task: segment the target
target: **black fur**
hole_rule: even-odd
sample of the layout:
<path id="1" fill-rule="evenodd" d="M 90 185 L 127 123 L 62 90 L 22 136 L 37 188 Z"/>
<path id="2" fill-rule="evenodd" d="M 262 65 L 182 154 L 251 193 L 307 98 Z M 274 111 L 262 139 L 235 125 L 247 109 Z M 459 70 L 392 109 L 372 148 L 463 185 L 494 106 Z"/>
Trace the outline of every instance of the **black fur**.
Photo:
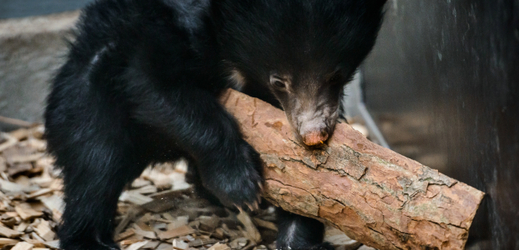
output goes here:
<path id="1" fill-rule="evenodd" d="M 277 207 L 277 212 L 278 220 L 277 224 L 279 233 L 277 239 L 277 249 L 285 250 L 294 249 L 321 250 L 333 250 L 334 248 L 329 243 L 323 243 L 323 239 L 324 225 L 316 220 L 304 217 L 287 212 Z"/>
<path id="2" fill-rule="evenodd" d="M 232 86 L 229 76 L 236 70 L 246 79 L 240 83 L 241 91 L 262 98 L 290 112 L 293 99 L 312 101 L 312 95 L 290 96 L 287 90 L 274 89 L 269 80 L 273 73 L 290 74 L 291 89 L 303 92 L 317 86 L 319 102 L 335 108 L 342 87 L 373 46 L 381 20 L 383 0 L 303 0 L 297 1 L 253 0 L 99 0 L 84 10 L 79 23 L 77 38 L 72 44 L 67 61 L 54 80 L 45 115 L 46 135 L 49 151 L 56 156 L 56 163 L 63 171 L 66 206 L 59 232 L 62 249 L 119 249 L 113 240 L 113 224 L 118 198 L 125 185 L 139 176 L 145 167 L 151 163 L 170 161 L 183 157 L 187 158 L 202 186 L 227 206 L 242 206 L 256 203 L 262 180 L 260 159 L 254 149 L 243 140 L 235 121 L 218 103 L 217 98 L 225 88 Z M 281 215 L 279 246 L 295 249 L 329 249 L 329 245 L 321 244 L 323 228 L 319 222 L 286 213 Z M 297 224 L 296 236 L 292 237 L 286 225 Z M 329 80 L 326 75 L 332 72 L 340 76 Z M 333 124 L 327 121 L 327 130 L 333 129 Z"/>

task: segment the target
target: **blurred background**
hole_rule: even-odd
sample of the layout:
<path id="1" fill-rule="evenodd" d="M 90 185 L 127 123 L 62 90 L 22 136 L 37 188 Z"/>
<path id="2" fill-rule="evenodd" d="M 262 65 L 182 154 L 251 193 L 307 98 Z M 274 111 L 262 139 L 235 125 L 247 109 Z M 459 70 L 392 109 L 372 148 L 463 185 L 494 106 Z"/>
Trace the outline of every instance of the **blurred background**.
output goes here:
<path id="1" fill-rule="evenodd" d="M 366 124 L 372 139 L 396 151 L 487 193 L 471 228 L 468 249 L 519 249 L 519 35 L 519 0 L 478 1 L 474 0 L 390 0 L 387 5 L 387 13 L 376 47 L 362 67 L 358 79 L 351 89 L 348 111 L 349 117 Z M 66 50 L 65 36 L 70 38 L 70 32 L 78 15 L 77 9 L 85 5 L 89 0 L 0 0 L 0 117 L 0 130 L 6 131 L 40 121 L 49 84 L 53 73 L 63 61 Z"/>

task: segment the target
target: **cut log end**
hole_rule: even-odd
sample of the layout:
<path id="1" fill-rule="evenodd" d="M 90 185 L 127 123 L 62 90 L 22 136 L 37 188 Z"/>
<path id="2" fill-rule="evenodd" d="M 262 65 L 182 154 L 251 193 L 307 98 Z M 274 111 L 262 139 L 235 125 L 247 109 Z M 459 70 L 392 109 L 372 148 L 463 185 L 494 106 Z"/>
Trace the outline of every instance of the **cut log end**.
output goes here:
<path id="1" fill-rule="evenodd" d="M 264 196 L 274 204 L 288 211 L 309 217 L 315 218 L 339 228 L 349 236 L 367 245 L 382 249 L 463 249 L 467 239 L 470 226 L 484 194 L 466 184 L 459 182 L 404 156 L 373 143 L 345 123 L 338 123 L 335 130 L 324 149 L 310 150 L 302 146 L 295 138 L 283 112 L 262 101 L 230 89 L 223 96 L 221 100 L 225 107 L 237 119 L 245 139 L 260 153 L 265 165 L 264 170 L 266 182 Z"/>

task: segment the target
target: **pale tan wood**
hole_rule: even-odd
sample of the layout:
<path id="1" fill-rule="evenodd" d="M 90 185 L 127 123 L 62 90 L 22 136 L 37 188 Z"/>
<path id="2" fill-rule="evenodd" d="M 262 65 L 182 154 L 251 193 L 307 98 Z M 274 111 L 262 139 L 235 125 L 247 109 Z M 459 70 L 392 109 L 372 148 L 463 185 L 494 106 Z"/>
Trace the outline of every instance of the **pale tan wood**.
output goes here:
<path id="1" fill-rule="evenodd" d="M 24 234 L 23 233 L 15 230 L 13 230 L 4 226 L 0 223 L 0 236 L 4 236 L 8 238 L 15 238 L 20 236 Z"/>
<path id="2" fill-rule="evenodd" d="M 240 211 L 240 212 L 237 216 L 237 218 L 245 227 L 244 235 L 251 240 L 256 243 L 262 242 L 261 241 L 261 235 L 256 227 L 253 223 L 251 218 L 250 217 L 246 212 Z"/>
<path id="3" fill-rule="evenodd" d="M 30 205 L 26 203 L 22 203 L 16 206 L 15 205 L 15 210 L 22 219 L 25 220 L 42 216 L 43 214 L 41 211 L 37 211 L 33 209 L 32 209 Z"/>
<path id="4" fill-rule="evenodd" d="M 14 239 L 4 238 L 0 238 L 0 247 L 14 245 L 18 243 L 19 241 Z"/>
<path id="5" fill-rule="evenodd" d="M 17 243 L 13 248 L 10 249 L 13 250 L 32 250 L 34 246 L 35 245 L 25 242 L 21 242 Z"/>
<path id="6" fill-rule="evenodd" d="M 186 225 L 180 227 L 163 232 L 159 233 L 158 236 L 161 240 L 165 240 L 170 239 L 176 237 L 187 235 L 195 232 L 192 228 Z"/>
<path id="7" fill-rule="evenodd" d="M 212 246 L 207 250 L 230 250 L 232 249 L 228 246 L 224 244 L 220 243 L 216 243 L 216 244 Z"/>
<path id="8" fill-rule="evenodd" d="M 50 225 L 48 221 L 43 220 L 35 229 L 35 230 L 41 238 L 43 238 L 45 242 L 54 240 L 55 236 L 55 234 L 52 230 Z"/>

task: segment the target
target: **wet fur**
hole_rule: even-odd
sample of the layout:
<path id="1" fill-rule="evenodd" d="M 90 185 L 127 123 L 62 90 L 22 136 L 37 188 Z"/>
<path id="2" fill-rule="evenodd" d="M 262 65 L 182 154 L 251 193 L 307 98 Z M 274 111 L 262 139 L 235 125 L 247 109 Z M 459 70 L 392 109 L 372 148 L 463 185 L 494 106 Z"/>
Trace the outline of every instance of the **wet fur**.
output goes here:
<path id="1" fill-rule="evenodd" d="M 296 101 L 311 102 L 315 96 L 305 95 L 309 100 L 290 100 L 275 92 L 267 83 L 272 67 L 291 74 L 294 80 L 293 88 L 301 92 L 308 88 L 298 83 L 315 86 L 327 84 L 316 80 L 338 64 L 343 65 L 343 81 L 333 89 L 341 87 L 373 46 L 381 18 L 381 7 L 384 1 L 357 1 L 331 0 L 309 1 L 245 0 L 236 1 L 182 0 L 100 0 L 84 9 L 78 28 L 77 39 L 72 43 L 67 61 L 54 79 L 45 114 L 46 135 L 49 151 L 56 156 L 56 164 L 62 168 L 66 206 L 59 234 L 62 249 L 119 249 L 113 240 L 113 224 L 118 198 L 125 186 L 136 178 L 151 163 L 174 161 L 181 157 L 187 158 L 199 184 L 227 206 L 252 204 L 256 203 L 262 179 L 261 162 L 256 151 L 242 139 L 237 123 L 218 103 L 217 98 L 224 89 L 237 83 L 232 72 L 239 72 L 242 92 L 261 98 L 290 112 L 283 104 Z M 297 249 L 332 249 L 326 244 L 321 244 L 323 231 L 322 223 L 284 212 L 280 212 L 279 247 Z M 286 22 L 283 18 L 303 20 L 309 16 L 299 12 L 309 8 L 323 8 L 324 13 L 337 19 L 335 25 L 328 25 L 318 14 L 312 19 L 321 29 L 320 38 L 311 47 L 313 51 L 302 58 L 298 49 L 309 30 L 301 30 L 297 22 Z M 338 104 L 338 94 L 328 89 L 319 95 L 320 102 Z M 312 71 L 311 75 L 303 74 L 310 59 L 320 71 Z M 273 25 L 266 30 L 259 25 L 264 20 Z M 337 30 L 348 29 L 350 33 Z"/>

